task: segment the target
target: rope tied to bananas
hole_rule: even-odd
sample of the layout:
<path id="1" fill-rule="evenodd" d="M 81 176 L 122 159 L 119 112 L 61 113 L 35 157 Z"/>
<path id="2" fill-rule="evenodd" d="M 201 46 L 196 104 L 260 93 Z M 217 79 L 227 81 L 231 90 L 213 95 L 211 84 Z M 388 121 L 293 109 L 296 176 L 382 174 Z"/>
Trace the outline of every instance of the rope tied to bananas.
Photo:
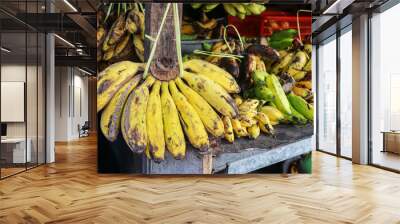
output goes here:
<path id="1" fill-rule="evenodd" d="M 227 38 L 227 29 L 230 27 L 232 27 L 236 33 L 240 42 L 242 50 L 243 48 L 244 50 L 244 45 L 243 41 L 239 32 L 235 26 L 231 24 L 228 24 L 228 25 L 224 27 L 224 31 L 223 38 L 231 54 L 232 52 L 233 54 L 233 50 L 232 48 L 229 44 L 229 41 L 228 43 L 226 36 Z"/>

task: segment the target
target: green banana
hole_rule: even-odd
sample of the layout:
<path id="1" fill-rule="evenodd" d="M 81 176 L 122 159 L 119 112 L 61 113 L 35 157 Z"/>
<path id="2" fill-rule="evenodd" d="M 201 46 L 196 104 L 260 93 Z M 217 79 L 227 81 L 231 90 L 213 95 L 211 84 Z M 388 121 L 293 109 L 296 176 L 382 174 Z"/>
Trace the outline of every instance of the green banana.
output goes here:
<path id="1" fill-rule="evenodd" d="M 311 120 L 312 121 L 314 117 L 314 110 L 313 106 L 307 103 L 303 98 L 292 93 L 291 93 L 289 94 L 288 95 L 288 99 L 293 107 L 294 108 L 302 115 L 309 120 Z"/>
<path id="2" fill-rule="evenodd" d="M 223 4 L 225 10 L 229 15 L 233 16 L 237 16 L 238 13 L 237 12 L 235 8 L 236 7 L 234 7 L 230 4 Z"/>
<path id="3" fill-rule="evenodd" d="M 275 97 L 273 102 L 275 103 L 278 109 L 282 112 L 291 115 L 290 104 L 280 83 L 278 79 L 275 75 L 268 75 L 266 79 L 268 88 L 272 91 Z"/>
<path id="4" fill-rule="evenodd" d="M 293 39 L 298 33 L 297 30 L 293 29 L 286 29 L 288 30 L 277 31 L 272 34 L 270 38 L 270 41 L 280 41 L 284 39 L 289 38 Z"/>

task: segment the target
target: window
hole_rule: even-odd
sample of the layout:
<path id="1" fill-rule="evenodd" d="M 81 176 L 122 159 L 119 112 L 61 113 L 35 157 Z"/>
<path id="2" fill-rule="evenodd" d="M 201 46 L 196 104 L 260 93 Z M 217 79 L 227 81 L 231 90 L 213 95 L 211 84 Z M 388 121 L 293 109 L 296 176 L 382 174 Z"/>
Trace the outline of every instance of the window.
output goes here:
<path id="1" fill-rule="evenodd" d="M 336 36 L 333 36 L 323 43 L 319 45 L 318 52 L 318 75 L 318 95 L 317 93 L 318 101 L 318 140 L 318 149 L 324 151 L 332 153 L 336 153 L 337 143 L 336 139 L 337 135 L 336 122 L 336 97 L 337 93 L 336 88 L 337 77 L 336 66 Z"/>
<path id="2" fill-rule="evenodd" d="M 340 155 L 345 157 L 352 158 L 352 34 L 351 25 L 341 32 L 340 41 Z"/>
<path id="3" fill-rule="evenodd" d="M 400 46 L 398 42 L 399 31 L 393 27 L 397 27 L 400 20 L 400 5 L 397 5 L 379 14 L 375 14 L 371 19 L 371 80 L 370 117 L 371 122 L 370 129 L 372 145 L 371 152 L 371 159 L 373 164 L 397 170 L 400 170 L 400 134 L 390 133 L 392 131 L 400 131 L 400 103 L 399 99 L 400 91 L 400 70 L 398 56 L 398 52 L 400 52 Z M 384 135 L 384 131 L 389 133 Z"/>

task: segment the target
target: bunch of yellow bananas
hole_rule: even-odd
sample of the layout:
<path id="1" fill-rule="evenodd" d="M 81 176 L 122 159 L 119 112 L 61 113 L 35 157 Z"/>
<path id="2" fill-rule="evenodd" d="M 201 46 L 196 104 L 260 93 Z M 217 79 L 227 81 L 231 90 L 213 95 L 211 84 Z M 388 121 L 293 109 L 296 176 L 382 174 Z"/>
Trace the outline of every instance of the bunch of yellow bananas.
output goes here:
<path id="1" fill-rule="evenodd" d="M 233 143 L 236 135 L 238 138 L 247 136 L 253 139 L 255 139 L 259 136 L 261 131 L 267 134 L 273 134 L 274 129 L 270 120 L 266 114 L 262 112 L 257 110 L 259 103 L 261 102 L 255 99 L 251 99 L 243 100 L 239 95 L 235 95 L 234 99 L 239 111 L 239 116 L 235 118 L 223 117 L 224 126 L 225 130 L 225 138 L 228 142 Z"/>
<path id="2" fill-rule="evenodd" d="M 312 63 L 311 54 L 312 48 L 311 44 L 305 44 L 303 49 L 299 49 L 292 52 L 284 51 L 280 51 L 281 59 L 278 63 L 274 64 L 271 69 L 271 73 L 275 74 L 286 73 L 293 77 L 296 82 L 292 90 L 295 94 L 302 97 L 306 99 L 312 99 L 312 91 L 311 93 L 312 86 L 311 77 Z"/>
<path id="3" fill-rule="evenodd" d="M 220 115 L 232 119 L 239 116 L 239 111 L 230 93 L 239 93 L 240 89 L 235 80 L 230 74 L 217 66 L 199 59 L 193 59 L 184 63 L 185 70 L 182 76 L 170 81 L 158 81 L 150 74 L 142 81 L 143 64 L 134 63 L 129 61 L 124 61 L 113 64 L 101 72 L 98 76 L 97 92 L 98 96 L 98 112 L 102 111 L 100 125 L 101 131 L 109 141 L 115 141 L 120 133 L 131 150 L 136 153 L 146 152 L 147 156 L 158 162 L 163 160 L 166 148 L 176 160 L 185 158 L 186 145 L 184 133 L 192 146 L 202 151 L 208 151 L 209 147 L 208 133 L 216 137 L 224 137 L 224 124 Z"/>
<path id="4" fill-rule="evenodd" d="M 97 30 L 97 61 L 113 62 L 118 61 L 125 60 L 132 57 L 132 52 L 135 51 L 136 55 L 142 63 L 144 60 L 144 13 L 137 8 L 133 8 L 125 13 L 121 13 L 113 23 L 109 30 L 106 29 L 105 24 L 99 26 Z"/>
<path id="5" fill-rule="evenodd" d="M 194 9 L 200 9 L 204 11 L 204 12 L 208 12 L 214 9 L 219 5 L 222 4 L 225 10 L 228 14 L 232 16 L 236 16 L 242 19 L 249 15 L 259 15 L 266 10 L 266 8 L 263 4 L 253 3 L 193 3 L 191 4 Z"/>

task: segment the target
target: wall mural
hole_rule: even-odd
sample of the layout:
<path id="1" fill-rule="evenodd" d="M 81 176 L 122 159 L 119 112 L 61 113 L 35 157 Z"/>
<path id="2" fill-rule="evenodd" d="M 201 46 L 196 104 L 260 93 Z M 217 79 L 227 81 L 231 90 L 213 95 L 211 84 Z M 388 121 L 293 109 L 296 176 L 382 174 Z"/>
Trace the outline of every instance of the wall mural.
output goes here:
<path id="1" fill-rule="evenodd" d="M 164 3 L 110 3 L 101 5 L 98 11 L 97 44 L 98 77 L 97 90 L 97 108 L 99 124 L 98 153 L 98 171 L 103 173 L 185 174 L 296 173 L 310 173 L 314 113 L 311 71 L 312 64 L 311 27 L 310 5 L 290 6 L 255 3 L 191 3 L 186 4 Z"/>

